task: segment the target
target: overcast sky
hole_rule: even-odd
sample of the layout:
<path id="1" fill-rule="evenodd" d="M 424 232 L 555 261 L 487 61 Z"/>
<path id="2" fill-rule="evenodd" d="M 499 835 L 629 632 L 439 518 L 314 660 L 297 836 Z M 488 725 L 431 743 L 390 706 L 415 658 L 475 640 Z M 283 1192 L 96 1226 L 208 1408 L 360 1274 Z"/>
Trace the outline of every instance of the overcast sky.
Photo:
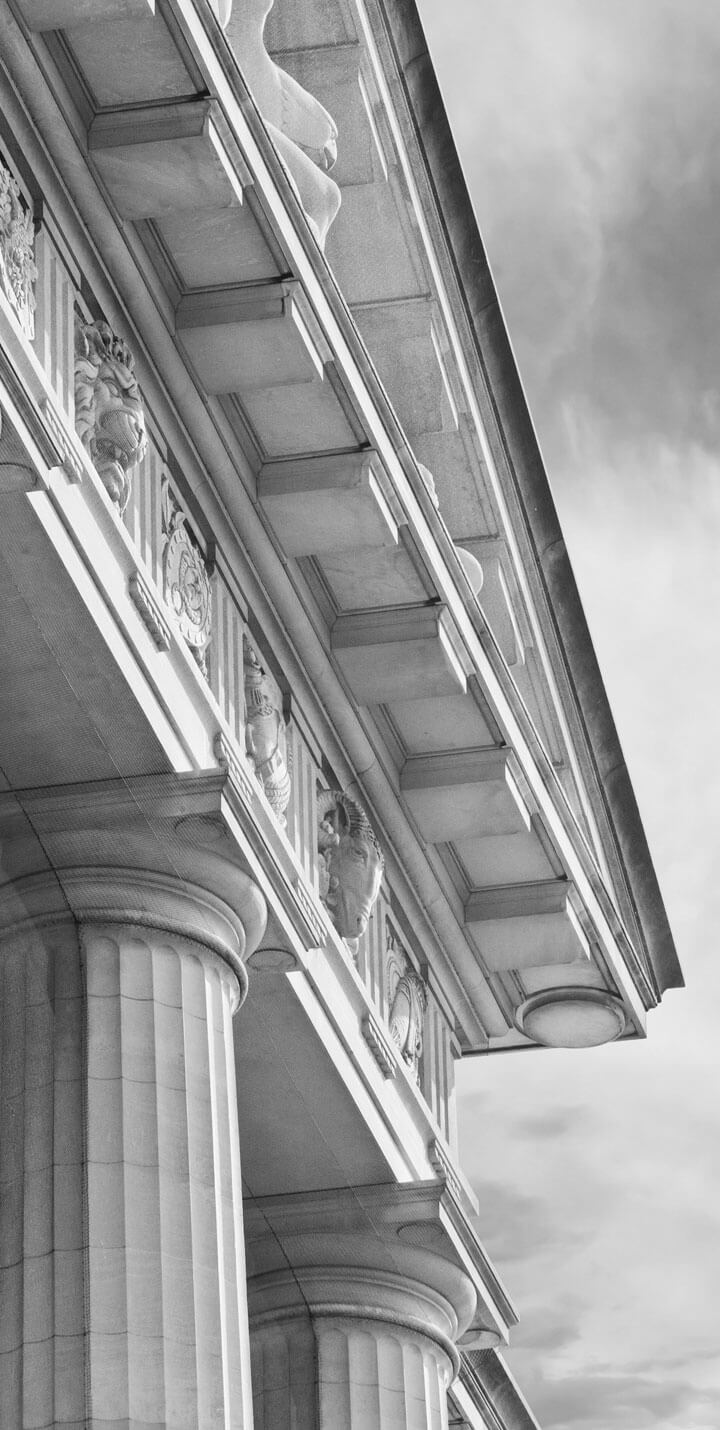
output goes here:
<path id="1" fill-rule="evenodd" d="M 720 757 L 717 737 L 720 661 L 720 3 L 711 0 L 420 0 L 426 28 L 546 459 L 548 471 L 689 986 L 650 1017 L 648 1042 L 578 1054 L 552 1053 L 476 1060 L 461 1068 L 463 1163 L 480 1196 L 482 1234 L 522 1315 L 508 1360 L 545 1430 L 718 1430 L 720 1423 L 720 1072 L 716 1029 L 720 999 Z"/>

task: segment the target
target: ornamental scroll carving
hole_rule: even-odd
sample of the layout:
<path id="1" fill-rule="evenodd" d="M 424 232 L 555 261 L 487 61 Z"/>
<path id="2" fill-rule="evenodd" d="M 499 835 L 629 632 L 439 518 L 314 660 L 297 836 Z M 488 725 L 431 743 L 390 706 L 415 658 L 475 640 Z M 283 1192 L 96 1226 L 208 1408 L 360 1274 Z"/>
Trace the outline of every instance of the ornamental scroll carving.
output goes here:
<path id="1" fill-rule="evenodd" d="M 344 793 L 321 790 L 318 794 L 320 874 L 320 895 L 339 934 L 344 938 L 353 954 L 357 953 L 359 940 L 366 930 L 380 889 L 384 868 L 384 861 L 376 836 L 364 811 L 354 800 Z"/>
<path id="2" fill-rule="evenodd" d="M 291 795 L 291 783 L 288 766 L 286 734 L 281 695 L 275 683 L 264 669 L 256 651 L 247 638 L 243 637 L 246 749 L 270 806 L 280 822 L 285 825 L 285 812 Z"/>
<path id="3" fill-rule="evenodd" d="M 388 938 L 387 961 L 387 989 L 389 1013 L 388 1019 L 391 1036 L 398 1047 L 404 1062 L 417 1081 L 419 1074 L 419 1062 L 423 1046 L 423 1022 L 428 1003 L 427 986 L 391 933 Z"/>
<path id="4" fill-rule="evenodd" d="M 174 615 L 181 634 L 203 674 L 207 676 L 207 652 L 212 632 L 212 585 L 205 560 L 187 525 L 186 515 L 175 500 L 167 478 L 162 482 L 163 560 L 163 596 Z"/>
<path id="5" fill-rule="evenodd" d="M 120 515 L 125 511 L 131 492 L 131 474 L 142 458 L 146 449 L 146 436 L 143 404 L 134 370 L 134 360 L 127 345 L 105 321 L 89 322 L 77 320 L 75 334 L 75 423 L 77 432 Z"/>
<path id="6" fill-rule="evenodd" d="M 37 269 L 34 259 L 34 228 L 32 212 L 24 205 L 19 185 L 11 172 L 0 159 L 0 288 L 16 313 L 27 337 L 32 339 L 34 335 L 34 318 L 35 302 L 34 285 L 37 278 Z"/>

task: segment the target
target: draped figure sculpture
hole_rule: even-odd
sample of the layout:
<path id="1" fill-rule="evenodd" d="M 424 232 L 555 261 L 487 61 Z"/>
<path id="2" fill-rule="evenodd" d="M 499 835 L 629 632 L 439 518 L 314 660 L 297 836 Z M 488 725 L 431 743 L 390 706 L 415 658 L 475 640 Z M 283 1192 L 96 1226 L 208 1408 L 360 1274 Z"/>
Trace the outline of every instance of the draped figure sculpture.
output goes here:
<path id="1" fill-rule="evenodd" d="M 341 197 L 339 187 L 328 175 L 337 158 L 337 127 L 323 106 L 290 75 L 274 62 L 266 50 L 263 37 L 267 18 L 275 0 L 243 0 L 233 6 L 231 0 L 218 0 L 214 6 L 253 97 L 278 150 L 311 226 L 321 246 L 338 211 Z"/>

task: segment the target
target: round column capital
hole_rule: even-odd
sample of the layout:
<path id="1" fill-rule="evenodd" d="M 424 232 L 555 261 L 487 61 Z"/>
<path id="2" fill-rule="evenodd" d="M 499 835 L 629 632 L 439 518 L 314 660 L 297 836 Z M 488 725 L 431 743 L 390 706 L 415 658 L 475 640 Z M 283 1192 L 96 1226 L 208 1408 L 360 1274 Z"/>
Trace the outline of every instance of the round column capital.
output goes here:
<path id="1" fill-rule="evenodd" d="M 348 1245 L 346 1265 L 321 1265 L 287 1268 L 250 1278 L 248 1284 L 250 1326 L 254 1335 L 309 1316 L 313 1322 L 341 1325 L 360 1323 L 379 1334 L 383 1331 L 406 1339 L 429 1341 L 447 1358 L 448 1384 L 459 1369 L 459 1356 L 455 1343 L 459 1331 L 457 1307 L 438 1287 L 393 1270 L 352 1264 L 353 1248 Z"/>
<path id="2" fill-rule="evenodd" d="M 234 974 L 239 990 L 233 1001 L 236 1011 L 246 994 L 248 977 L 244 961 L 260 940 L 265 929 L 266 907 L 260 891 L 248 875 L 238 868 L 233 874 L 233 905 L 210 889 L 177 876 L 148 869 L 82 866 L 26 874 L 0 888 L 0 937 L 36 932 L 71 920 L 82 928 L 98 930 L 120 925 L 129 930 L 153 930 L 165 933 L 177 943 L 178 938 L 219 956 Z"/>

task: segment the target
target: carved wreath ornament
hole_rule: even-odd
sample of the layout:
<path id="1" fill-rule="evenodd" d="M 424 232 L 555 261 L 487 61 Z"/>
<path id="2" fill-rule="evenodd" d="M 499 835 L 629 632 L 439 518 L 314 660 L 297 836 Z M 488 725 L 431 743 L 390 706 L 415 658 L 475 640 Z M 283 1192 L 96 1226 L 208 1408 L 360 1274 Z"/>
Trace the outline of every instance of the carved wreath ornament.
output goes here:
<path id="1" fill-rule="evenodd" d="M 285 824 L 285 812 L 291 796 L 291 782 L 288 765 L 285 723 L 280 692 L 264 668 L 256 651 L 247 638 L 243 636 L 243 648 L 246 748 L 269 803 L 279 821 Z"/>
<path id="2" fill-rule="evenodd" d="M 127 505 L 131 490 L 131 474 L 147 449 L 143 404 L 134 371 L 134 360 L 125 342 L 103 321 L 89 323 L 79 320 L 76 325 L 75 342 L 75 417 L 76 429 L 109 495 L 122 515 Z"/>
<path id="3" fill-rule="evenodd" d="M 17 314 L 24 331 L 29 338 L 33 338 L 35 301 L 34 286 L 37 276 L 37 268 L 34 261 L 34 229 L 32 213 L 23 204 L 19 186 L 13 175 L 0 159 L 0 287 Z"/>
<path id="4" fill-rule="evenodd" d="M 163 526 L 163 583 L 164 597 L 175 617 L 180 631 L 202 671 L 206 675 L 206 652 L 211 638 L 212 620 L 212 588 L 205 561 L 187 526 L 185 514 L 174 500 L 169 484 L 165 479 L 162 490 Z"/>
<path id="5" fill-rule="evenodd" d="M 387 960 L 387 985 L 390 1032 L 406 1065 L 417 1080 L 419 1073 L 419 1063 L 423 1046 L 423 1023 L 428 1001 L 426 984 L 413 967 L 403 950 L 392 934 L 388 937 Z"/>

